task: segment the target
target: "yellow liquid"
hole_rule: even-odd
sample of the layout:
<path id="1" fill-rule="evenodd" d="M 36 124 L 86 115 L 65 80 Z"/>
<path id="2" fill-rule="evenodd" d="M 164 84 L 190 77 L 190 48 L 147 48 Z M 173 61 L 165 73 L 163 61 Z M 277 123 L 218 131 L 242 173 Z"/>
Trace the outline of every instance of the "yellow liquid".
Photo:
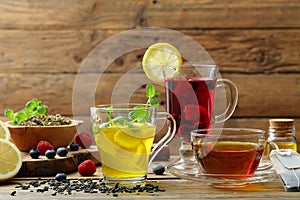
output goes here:
<path id="1" fill-rule="evenodd" d="M 279 148 L 280 149 L 291 149 L 296 151 L 297 153 L 297 144 L 292 142 L 275 142 Z M 273 151 L 274 149 L 271 145 L 268 144 L 266 150 L 267 155 L 269 155 L 272 149 Z"/>
<path id="2" fill-rule="evenodd" d="M 156 126 L 145 123 L 143 124 L 134 124 L 135 128 L 130 127 L 126 126 L 114 125 L 109 127 L 101 128 L 98 133 L 94 133 L 95 141 L 97 145 L 100 155 L 102 165 L 103 175 L 107 177 L 114 178 L 132 178 L 144 176 L 147 174 L 147 171 L 149 156 L 154 138 Z"/>

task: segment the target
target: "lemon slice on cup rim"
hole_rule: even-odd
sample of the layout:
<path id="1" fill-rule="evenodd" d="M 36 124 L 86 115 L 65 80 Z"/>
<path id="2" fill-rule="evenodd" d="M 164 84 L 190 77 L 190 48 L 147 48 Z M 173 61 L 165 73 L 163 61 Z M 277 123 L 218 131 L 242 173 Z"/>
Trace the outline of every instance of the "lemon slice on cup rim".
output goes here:
<path id="1" fill-rule="evenodd" d="M 8 140 L 0 138 L 0 161 L 1 165 L 0 170 L 0 182 L 8 181 L 9 180 L 15 176 L 19 171 L 22 165 L 22 155 L 19 149 L 13 143 Z"/>
<path id="2" fill-rule="evenodd" d="M 164 72 L 166 77 L 170 78 L 175 76 L 179 73 L 182 63 L 182 58 L 179 51 L 178 52 L 177 48 L 172 45 L 168 43 L 156 43 L 152 45 L 146 50 L 146 51 L 143 57 L 142 63 L 143 69 L 146 75 L 151 81 L 158 82 L 164 82 Z"/>

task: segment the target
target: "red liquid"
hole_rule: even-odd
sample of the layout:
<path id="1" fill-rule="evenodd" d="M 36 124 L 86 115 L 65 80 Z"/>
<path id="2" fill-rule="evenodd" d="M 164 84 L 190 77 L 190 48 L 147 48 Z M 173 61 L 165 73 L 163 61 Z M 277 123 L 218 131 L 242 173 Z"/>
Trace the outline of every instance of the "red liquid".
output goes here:
<path id="1" fill-rule="evenodd" d="M 167 111 L 173 116 L 176 121 L 177 129 L 177 135 L 185 141 L 188 142 L 190 141 L 190 131 L 195 129 L 204 128 L 208 128 L 211 126 L 213 113 L 214 95 L 216 81 L 215 79 L 201 78 L 171 78 L 166 80 Z"/>

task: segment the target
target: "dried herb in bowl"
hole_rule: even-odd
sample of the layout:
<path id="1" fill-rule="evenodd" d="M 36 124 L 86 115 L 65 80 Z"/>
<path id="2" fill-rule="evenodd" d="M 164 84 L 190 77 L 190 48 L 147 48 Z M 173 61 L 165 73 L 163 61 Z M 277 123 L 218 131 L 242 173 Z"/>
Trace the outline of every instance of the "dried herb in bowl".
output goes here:
<path id="1" fill-rule="evenodd" d="M 71 119 L 64 117 L 59 114 L 55 114 L 57 115 L 52 115 L 34 116 L 30 116 L 27 120 L 18 122 L 17 125 L 22 126 L 53 126 L 68 125 L 72 123 Z"/>
<path id="2" fill-rule="evenodd" d="M 53 115 L 47 115 L 47 110 L 48 106 L 43 104 L 42 102 L 35 98 L 25 104 L 25 108 L 17 112 L 12 111 L 14 110 L 9 109 L 5 110 L 4 114 L 7 118 L 12 120 L 12 124 L 14 125 L 27 126 L 53 126 L 68 125 L 72 123 L 71 119 L 67 118 L 68 117 L 63 117 L 59 114 Z"/>

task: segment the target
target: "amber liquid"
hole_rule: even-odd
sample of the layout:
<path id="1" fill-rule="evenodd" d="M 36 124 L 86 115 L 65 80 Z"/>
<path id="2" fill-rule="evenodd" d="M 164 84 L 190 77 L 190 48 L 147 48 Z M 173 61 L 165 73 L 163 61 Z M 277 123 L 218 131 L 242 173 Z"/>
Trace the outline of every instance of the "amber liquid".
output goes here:
<path id="1" fill-rule="evenodd" d="M 214 144 L 212 143 L 207 143 L 194 145 L 194 151 L 197 160 L 201 167 L 206 173 L 213 174 L 237 174 L 246 175 L 253 174 L 257 168 L 262 157 L 264 149 L 264 147 L 259 145 L 255 143 L 245 142 L 240 142 L 222 141 Z"/>

